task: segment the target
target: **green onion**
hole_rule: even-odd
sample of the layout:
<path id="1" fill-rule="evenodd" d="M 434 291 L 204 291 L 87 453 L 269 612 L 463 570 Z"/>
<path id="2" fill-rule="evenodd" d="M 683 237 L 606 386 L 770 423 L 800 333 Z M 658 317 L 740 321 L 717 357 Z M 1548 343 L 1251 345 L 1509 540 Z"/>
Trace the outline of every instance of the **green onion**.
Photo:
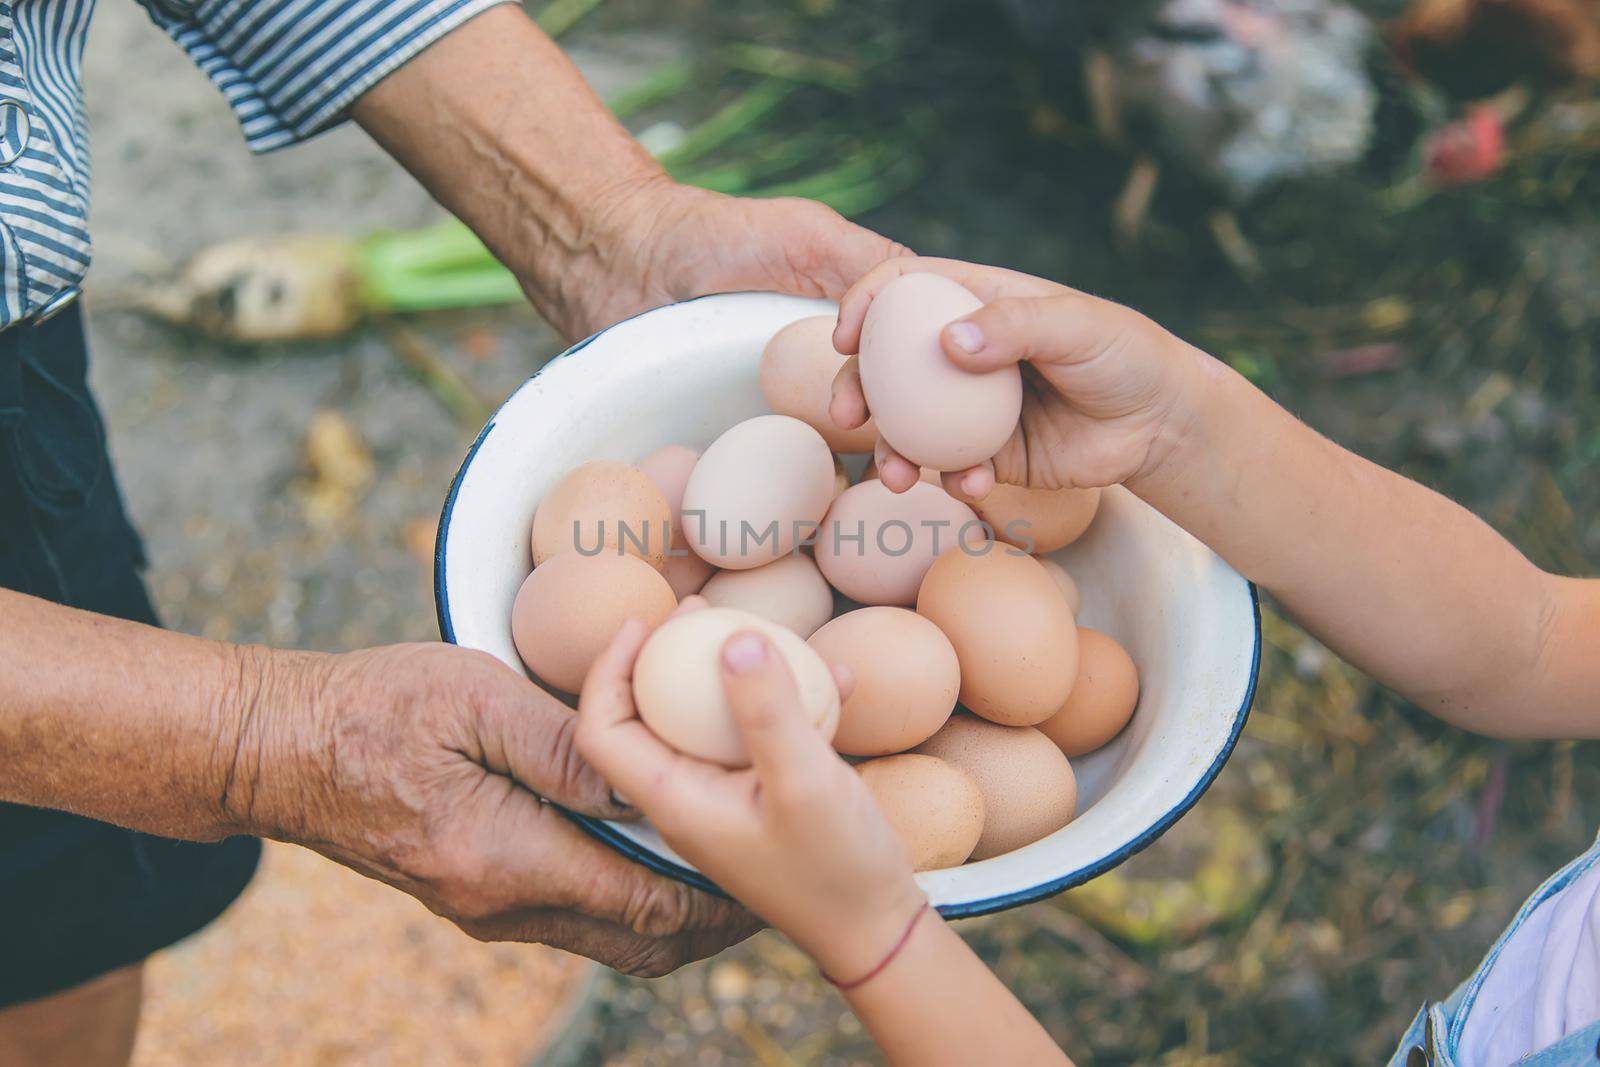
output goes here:
<path id="1" fill-rule="evenodd" d="M 553 0 L 536 17 L 537 24 L 552 38 L 559 37 L 599 6 L 604 0 Z"/>
<path id="2" fill-rule="evenodd" d="M 640 80 L 617 93 L 609 103 L 609 108 L 618 120 L 625 120 L 682 92 L 692 84 L 696 66 L 686 59 L 663 64 Z"/>
<path id="3" fill-rule="evenodd" d="M 710 117 L 691 129 L 679 145 L 657 157 L 662 166 L 671 172 L 710 153 L 756 125 L 775 111 L 798 88 L 793 82 L 763 81 L 750 88 Z"/>
<path id="4" fill-rule="evenodd" d="M 760 75 L 813 84 L 842 93 L 850 93 L 860 87 L 861 79 L 858 69 L 846 63 L 755 43 L 734 43 L 723 48 L 723 56 L 732 68 Z"/>

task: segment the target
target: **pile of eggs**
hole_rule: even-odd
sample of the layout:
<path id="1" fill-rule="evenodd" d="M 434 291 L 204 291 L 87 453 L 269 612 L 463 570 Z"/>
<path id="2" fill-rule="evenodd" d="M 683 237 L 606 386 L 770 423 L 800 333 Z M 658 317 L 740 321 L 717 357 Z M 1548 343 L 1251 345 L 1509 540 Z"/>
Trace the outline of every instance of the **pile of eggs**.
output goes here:
<path id="1" fill-rule="evenodd" d="M 1100 490 L 1033 490 L 1001 485 L 974 508 L 945 493 L 935 471 L 964 468 L 997 452 L 1015 425 L 1022 391 L 1015 367 L 976 376 L 954 366 L 938 347 L 941 326 L 978 306 L 975 297 L 944 277 L 911 273 L 890 284 L 874 300 L 862 334 L 860 374 L 875 419 L 857 430 L 840 430 L 827 415 L 833 379 L 844 361 L 831 344 L 832 317 L 803 318 L 779 331 L 763 350 L 759 382 L 772 412 L 730 427 L 701 453 L 673 444 L 628 464 L 600 459 L 570 470 L 539 502 L 531 527 L 533 568 L 516 597 L 511 623 L 517 650 L 531 673 L 553 689 L 575 694 L 596 657 L 630 616 L 652 629 L 634 668 L 633 687 L 640 718 L 664 741 L 685 753 L 732 768 L 748 766 L 748 754 L 721 689 L 719 655 L 726 638 L 745 628 L 763 632 L 790 668 L 806 716 L 858 770 L 920 870 L 945 868 L 1010 852 L 1059 830 L 1077 813 L 1077 783 L 1070 760 L 1106 745 L 1128 723 L 1138 699 L 1138 673 L 1130 656 L 1108 635 L 1076 625 L 1080 594 L 1069 573 L 1042 557 L 1078 538 L 1096 515 Z M 880 434 L 902 454 L 924 465 L 924 479 L 901 495 L 886 489 L 868 467 L 853 485 L 840 456 L 871 452 Z M 830 668 L 845 665 L 855 684 L 842 703 Z M 712 606 L 668 619 L 681 599 L 695 593 Z"/>

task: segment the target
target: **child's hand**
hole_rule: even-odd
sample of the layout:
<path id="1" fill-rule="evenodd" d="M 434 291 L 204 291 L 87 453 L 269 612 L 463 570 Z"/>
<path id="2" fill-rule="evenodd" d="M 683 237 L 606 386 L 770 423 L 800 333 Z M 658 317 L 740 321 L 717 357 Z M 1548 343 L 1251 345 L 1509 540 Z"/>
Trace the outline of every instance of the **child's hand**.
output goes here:
<path id="1" fill-rule="evenodd" d="M 985 307 L 945 328 L 940 338 L 946 355 L 961 367 L 977 373 L 1024 360 L 1024 401 L 1018 430 L 989 465 L 944 474 L 945 488 L 962 499 L 979 500 L 997 481 L 1044 488 L 1093 487 L 1122 483 L 1154 467 L 1178 432 L 1176 417 L 1188 379 L 1207 357 L 1177 340 L 1145 317 L 1125 307 L 1022 273 L 950 260 L 906 257 L 885 261 L 854 284 L 842 300 L 833 344 L 843 354 L 857 353 L 863 321 L 873 297 L 895 278 L 913 272 L 937 273 L 957 281 L 985 302 Z M 837 377 L 830 414 L 841 427 L 858 427 L 869 417 L 855 358 L 850 360 Z M 880 478 L 892 491 L 903 492 L 918 480 L 917 468 L 880 441 L 875 461 Z"/>
<path id="2" fill-rule="evenodd" d="M 856 772 L 838 756 L 803 716 L 788 666 L 762 636 L 750 630 L 733 635 L 722 649 L 723 683 L 755 766 L 735 772 L 682 754 L 667 746 L 636 716 L 630 674 L 647 632 L 631 620 L 591 668 L 580 698 L 577 746 L 582 755 L 629 801 L 643 811 L 675 850 L 812 956 L 827 973 L 846 979 L 870 970 L 887 953 L 924 900 L 904 850 Z"/>

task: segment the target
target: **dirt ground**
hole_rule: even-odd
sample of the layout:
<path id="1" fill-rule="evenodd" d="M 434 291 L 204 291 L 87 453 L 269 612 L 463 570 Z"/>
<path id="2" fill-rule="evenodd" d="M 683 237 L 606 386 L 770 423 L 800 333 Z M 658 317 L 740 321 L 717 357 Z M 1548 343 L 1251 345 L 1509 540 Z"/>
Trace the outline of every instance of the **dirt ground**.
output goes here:
<path id="1" fill-rule="evenodd" d="M 1181 826 L 1124 873 L 1166 893 L 1237 835 L 1238 877 L 1154 933 L 1115 920 L 1091 892 L 965 924 L 962 930 L 1080 1062 L 1214 1065 L 1381 1062 L 1422 999 L 1447 995 L 1542 876 L 1588 843 L 1600 818 L 1600 755 L 1592 745 L 1509 745 L 1456 735 L 1357 676 L 1269 609 L 1263 683 L 1246 739 L 1214 790 Z M 130 503 L 150 545 L 152 587 L 171 626 L 214 637 L 331 649 L 437 637 L 426 561 L 443 492 L 475 429 L 455 422 L 370 329 L 341 342 L 233 353 L 113 308 L 128 282 L 218 240 L 258 232 L 416 226 L 437 217 L 423 192 L 353 129 L 262 159 L 249 157 L 221 100 L 134 5 L 103 5 L 92 33 L 87 77 L 96 166 L 97 261 L 88 290 L 95 374 Z M 1096 222 L 1063 206 L 1060 147 L 1019 153 L 1014 130 L 958 118 L 933 147 L 935 174 L 868 222 L 926 252 L 1002 262 L 1076 281 L 1142 307 L 1235 363 L 1337 440 L 1457 495 L 1548 567 L 1593 574 L 1600 555 L 1600 425 L 1594 391 L 1596 200 L 1594 188 L 1499 219 L 1450 196 L 1406 218 L 1405 248 L 1433 250 L 1425 271 L 1375 257 L 1388 221 L 1327 189 L 1293 212 L 1270 198 L 1248 225 L 1262 249 L 1320 261 L 1255 288 L 1237 283 L 1192 227 L 1166 220 L 1141 256 L 1118 255 Z M 606 981 L 590 1061 L 597 1064 L 848 1064 L 877 1062 L 859 1027 L 801 957 L 774 935 L 767 935 L 661 981 Z M 502 396 L 561 345 L 531 311 L 511 310 L 419 318 L 417 330 L 488 395 Z M 602 88 L 623 84 L 674 49 L 658 35 L 583 34 L 577 54 Z M 306 442 L 319 412 L 329 412 L 355 474 L 309 466 Z M 1352 372 L 1349 351 L 1388 344 L 1378 370 Z M 1111 167 L 1076 175 L 1096 194 L 1117 181 Z"/>

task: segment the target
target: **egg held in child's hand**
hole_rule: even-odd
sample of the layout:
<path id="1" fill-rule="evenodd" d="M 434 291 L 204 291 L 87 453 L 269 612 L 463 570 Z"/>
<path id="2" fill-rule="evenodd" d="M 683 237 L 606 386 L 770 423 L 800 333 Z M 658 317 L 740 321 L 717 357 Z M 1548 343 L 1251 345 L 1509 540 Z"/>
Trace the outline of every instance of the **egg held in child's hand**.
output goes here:
<path id="1" fill-rule="evenodd" d="M 564 475 L 538 503 L 531 529 L 532 558 L 536 566 L 558 554 L 575 550 L 588 555 L 634 554 L 659 571 L 664 566 L 671 537 L 671 509 L 663 490 L 642 471 L 621 462 L 597 460 L 582 465 Z"/>
<path id="2" fill-rule="evenodd" d="M 1065 568 L 1053 559 L 1038 556 L 1040 563 L 1054 580 L 1068 604 L 1075 618 L 1079 615 L 1081 608 L 1081 593 L 1076 582 Z"/>
<path id="3" fill-rule="evenodd" d="M 910 462 L 939 470 L 960 470 L 984 462 L 1001 450 L 1017 426 L 1022 404 L 1022 378 L 1015 364 L 975 375 L 957 366 L 944 354 L 939 337 L 944 326 L 982 307 L 981 301 L 958 283 L 933 273 L 909 273 L 890 282 L 872 299 L 861 331 L 859 365 L 863 391 L 882 439 Z"/>
<path id="4" fill-rule="evenodd" d="M 544 561 L 525 579 L 514 601 L 511 623 L 512 637 L 521 659 L 533 674 L 550 686 L 568 693 L 577 693 L 590 667 L 628 618 L 637 618 L 649 628 L 659 624 L 676 608 L 677 600 L 664 577 L 639 557 L 608 552 L 593 556 L 564 551 Z"/>
<path id="5" fill-rule="evenodd" d="M 830 666 L 848 667 L 854 681 L 853 691 L 842 707 L 833 746 L 843 754 L 858 756 L 877 756 L 906 751 L 931 736 L 948 720 L 955 706 L 960 685 L 959 666 L 953 647 L 937 625 L 905 608 L 876 606 L 861 608 L 836 617 L 812 634 L 808 642 Z"/>
<path id="6" fill-rule="evenodd" d="M 829 669 L 820 656 L 792 631 L 759 616 L 729 608 L 706 608 L 677 615 L 655 629 L 642 648 L 633 668 L 633 690 L 639 717 L 663 741 L 682 752 L 732 768 L 749 766 L 749 755 L 723 688 L 721 668 L 723 646 L 732 635 L 748 629 L 762 634 L 787 665 L 796 686 L 801 713 L 830 741 L 837 726 L 840 702 L 837 686 Z"/>
<path id="7" fill-rule="evenodd" d="M 765 415 L 736 424 L 709 446 L 695 465 L 684 491 L 682 519 L 686 543 L 702 558 L 726 569 L 747 569 L 775 561 L 813 533 L 832 501 L 837 486 L 833 455 L 816 431 L 800 420 L 785 415 Z"/>
<path id="8" fill-rule="evenodd" d="M 856 765 L 856 770 L 875 799 L 885 819 L 904 845 L 915 871 L 937 870 L 961 865 L 980 841 L 985 821 L 984 795 L 970 775 L 953 764 L 931 756 L 907 753 L 868 760 Z"/>
<path id="9" fill-rule="evenodd" d="M 834 603 L 832 590 L 811 558 L 797 551 L 752 570 L 721 570 L 705 584 L 700 594 L 713 606 L 739 609 L 764 617 L 793 631 L 802 638 L 808 638 L 832 616 Z"/>
<path id="10" fill-rule="evenodd" d="M 679 600 L 700 590 L 717 569 L 688 549 L 682 533 L 681 516 L 683 493 L 692 470 L 699 458 L 698 453 L 682 445 L 669 445 L 654 451 L 638 462 L 637 468 L 657 484 L 667 498 L 671 515 L 671 542 L 662 572 Z"/>
<path id="11" fill-rule="evenodd" d="M 1067 701 L 1057 713 L 1037 727 L 1055 742 L 1067 756 L 1074 757 L 1094 751 L 1112 740 L 1129 723 L 1138 701 L 1139 685 L 1137 668 L 1129 655 L 1114 639 L 1096 630 L 1080 627 L 1078 631 L 1079 666 L 1077 679 Z"/>
<path id="12" fill-rule="evenodd" d="M 998 483 L 984 499 L 972 505 L 977 514 L 993 528 L 995 538 L 1031 553 L 1053 552 L 1075 541 L 1090 525 L 1098 509 L 1101 489 L 1036 489 Z"/>
<path id="13" fill-rule="evenodd" d="M 824 315 L 801 319 L 779 330 L 766 345 L 761 358 L 759 376 L 762 393 L 773 412 L 801 419 L 816 429 L 834 451 L 845 453 L 871 452 L 879 435 L 872 420 L 854 430 L 844 430 L 834 423 L 828 413 L 834 379 L 847 358 L 833 349 L 832 334 L 837 319 Z"/>
<path id="14" fill-rule="evenodd" d="M 981 542 L 986 535 L 971 508 L 947 494 L 940 486 L 919 482 L 904 493 L 895 494 L 875 478 L 850 487 L 838 497 L 828 511 L 815 538 L 814 552 L 823 574 L 834 587 L 856 602 L 874 605 L 914 605 L 923 578 L 937 557 L 964 537 L 971 543 Z"/>
<path id="15" fill-rule="evenodd" d="M 914 752 L 943 759 L 965 771 L 977 785 L 985 803 L 984 829 L 969 858 L 974 861 L 994 857 L 1040 840 L 1069 823 L 1076 813 L 1077 787 L 1075 775 L 1067 758 L 1051 740 L 1035 728 L 1003 726 L 960 713 Z"/>
<path id="16" fill-rule="evenodd" d="M 928 571 L 917 597 L 917 612 L 935 623 L 949 638 L 961 666 L 960 703 L 984 718 L 1009 726 L 1031 726 L 1053 715 L 1066 701 L 1077 675 L 1077 630 L 1074 617 L 1055 582 L 1037 560 L 1007 545 L 984 541 L 978 546 L 958 546 L 942 554 Z"/>

